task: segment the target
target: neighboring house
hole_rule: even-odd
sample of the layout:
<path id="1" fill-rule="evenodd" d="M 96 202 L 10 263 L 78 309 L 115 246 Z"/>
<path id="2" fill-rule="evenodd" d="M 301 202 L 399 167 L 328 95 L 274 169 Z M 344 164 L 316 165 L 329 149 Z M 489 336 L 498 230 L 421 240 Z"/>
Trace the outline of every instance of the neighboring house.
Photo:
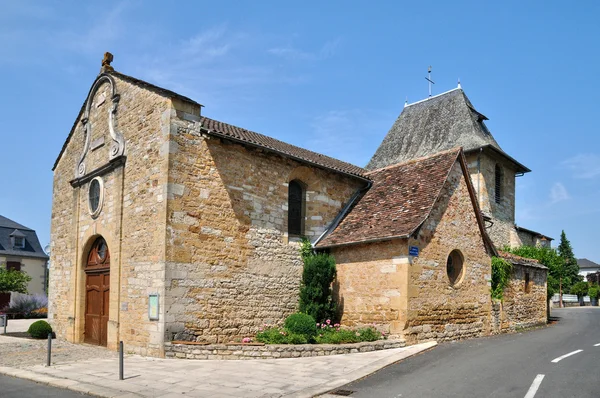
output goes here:
<path id="1" fill-rule="evenodd" d="M 200 115 L 201 105 L 176 93 L 114 71 L 106 57 L 100 75 L 96 78 L 54 165 L 49 319 L 58 335 L 71 341 L 105 345 L 115 350 L 120 340 L 134 353 L 164 357 L 168 340 L 188 340 L 224 343 L 256 333 L 262 325 L 281 321 L 296 309 L 302 269 L 299 247 L 300 236 L 307 236 L 319 250 L 331 251 L 340 266 L 335 286 L 345 325 L 375 324 L 378 328 L 413 342 L 430 338 L 444 340 L 492 333 L 492 305 L 490 295 L 491 255 L 498 254 L 487 234 L 467 161 L 459 144 L 417 159 L 401 160 L 368 170 Z M 545 277 L 533 280 L 545 291 Z"/>
<path id="2" fill-rule="evenodd" d="M 46 268 L 48 257 L 40 245 L 36 232 L 1 215 L 0 216 L 0 267 L 18 270 L 25 272 L 32 278 L 28 285 L 28 294 L 45 294 L 46 282 Z M 11 295 L 10 293 L 0 293 L 0 310 L 9 304 Z"/>
<path id="3" fill-rule="evenodd" d="M 552 239 L 537 232 L 515 226 L 515 178 L 532 171 L 510 156 L 502 149 L 484 123 L 488 118 L 477 111 L 460 86 L 444 93 L 405 106 L 366 168 L 372 170 L 416 158 L 429 155 L 458 146 L 463 148 L 478 202 L 486 224 L 486 229 L 496 247 L 528 245 L 541 245 L 549 247 Z"/>
<path id="4" fill-rule="evenodd" d="M 586 280 L 585 277 L 589 274 L 597 273 L 600 272 L 600 264 L 598 264 L 590 260 L 584 258 L 582 259 L 577 259 L 577 263 L 579 267 L 579 275 L 581 275 L 585 278 L 583 279 Z"/>

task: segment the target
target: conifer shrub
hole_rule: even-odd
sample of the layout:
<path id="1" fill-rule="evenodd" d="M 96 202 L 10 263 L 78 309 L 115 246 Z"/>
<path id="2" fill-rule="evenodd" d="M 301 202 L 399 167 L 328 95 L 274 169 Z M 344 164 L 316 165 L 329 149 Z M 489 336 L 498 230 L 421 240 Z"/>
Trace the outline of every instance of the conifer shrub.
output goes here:
<path id="1" fill-rule="evenodd" d="M 34 338 L 39 339 L 47 338 L 48 334 L 52 334 L 52 327 L 46 321 L 40 320 L 31 324 L 27 332 Z"/>
<path id="2" fill-rule="evenodd" d="M 299 307 L 299 312 L 310 315 L 318 322 L 323 322 L 327 319 L 334 319 L 336 316 L 336 306 L 332 296 L 332 283 L 336 275 L 336 268 L 335 259 L 331 255 L 323 253 L 307 255 L 303 257 L 304 265 L 300 292 Z"/>
<path id="3" fill-rule="evenodd" d="M 310 340 L 316 335 L 317 331 L 316 323 L 314 318 L 308 314 L 300 313 L 294 313 L 287 317 L 284 323 L 285 329 L 291 334 L 295 334 L 305 336 L 306 340 Z"/>

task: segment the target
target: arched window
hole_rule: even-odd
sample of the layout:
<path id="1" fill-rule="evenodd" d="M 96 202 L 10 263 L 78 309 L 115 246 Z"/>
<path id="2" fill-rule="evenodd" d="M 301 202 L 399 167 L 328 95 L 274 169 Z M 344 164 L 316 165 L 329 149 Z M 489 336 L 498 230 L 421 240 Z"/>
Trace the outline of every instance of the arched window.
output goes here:
<path id="1" fill-rule="evenodd" d="M 288 232 L 289 236 L 300 236 L 304 235 L 304 220 L 305 210 L 304 212 L 305 204 L 305 190 L 303 185 L 299 180 L 294 180 L 289 182 L 288 193 Z"/>
<path id="2" fill-rule="evenodd" d="M 501 166 L 498 164 L 496 164 L 495 169 L 495 202 L 499 204 L 500 202 L 501 204 L 502 194 L 502 186 L 503 172 Z"/>

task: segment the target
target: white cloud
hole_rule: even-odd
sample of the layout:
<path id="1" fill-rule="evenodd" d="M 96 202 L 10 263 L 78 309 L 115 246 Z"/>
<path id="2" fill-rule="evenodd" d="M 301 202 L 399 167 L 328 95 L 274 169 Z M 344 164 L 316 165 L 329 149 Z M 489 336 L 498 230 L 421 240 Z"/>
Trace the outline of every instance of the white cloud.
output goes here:
<path id="1" fill-rule="evenodd" d="M 556 203 L 564 201 L 570 199 L 570 197 L 565 187 L 562 183 L 557 182 L 552 186 L 550 194 L 550 199 L 551 203 Z"/>
<path id="2" fill-rule="evenodd" d="M 574 172 L 574 177 L 582 179 L 590 179 L 600 177 L 600 155 L 594 154 L 580 154 L 565 160 L 561 164 L 565 166 Z"/>
<path id="3" fill-rule="evenodd" d="M 301 50 L 290 45 L 268 49 L 267 52 L 273 55 L 275 55 L 288 60 L 297 61 L 301 60 L 310 61 L 320 60 L 332 57 L 335 53 L 340 43 L 340 38 L 328 41 L 322 45 L 322 47 L 317 51 L 313 52 Z"/>

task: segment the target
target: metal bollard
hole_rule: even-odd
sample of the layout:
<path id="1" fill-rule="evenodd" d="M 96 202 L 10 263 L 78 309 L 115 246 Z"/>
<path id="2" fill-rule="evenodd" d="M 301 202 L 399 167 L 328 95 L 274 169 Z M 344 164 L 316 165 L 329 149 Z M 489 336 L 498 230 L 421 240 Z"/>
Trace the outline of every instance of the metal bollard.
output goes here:
<path id="1" fill-rule="evenodd" d="M 52 337 L 52 333 L 49 333 L 48 336 L 48 340 L 47 359 L 47 366 L 51 366 L 51 353 Z"/>
<path id="2" fill-rule="evenodd" d="M 7 332 L 7 323 L 8 321 L 7 314 L 3 314 L 5 315 L 2 315 L 3 321 L 3 325 L 4 329 L 3 334 L 6 334 Z"/>
<path id="3" fill-rule="evenodd" d="M 119 346 L 119 380 L 124 380 L 124 354 L 123 341 L 120 341 Z"/>

